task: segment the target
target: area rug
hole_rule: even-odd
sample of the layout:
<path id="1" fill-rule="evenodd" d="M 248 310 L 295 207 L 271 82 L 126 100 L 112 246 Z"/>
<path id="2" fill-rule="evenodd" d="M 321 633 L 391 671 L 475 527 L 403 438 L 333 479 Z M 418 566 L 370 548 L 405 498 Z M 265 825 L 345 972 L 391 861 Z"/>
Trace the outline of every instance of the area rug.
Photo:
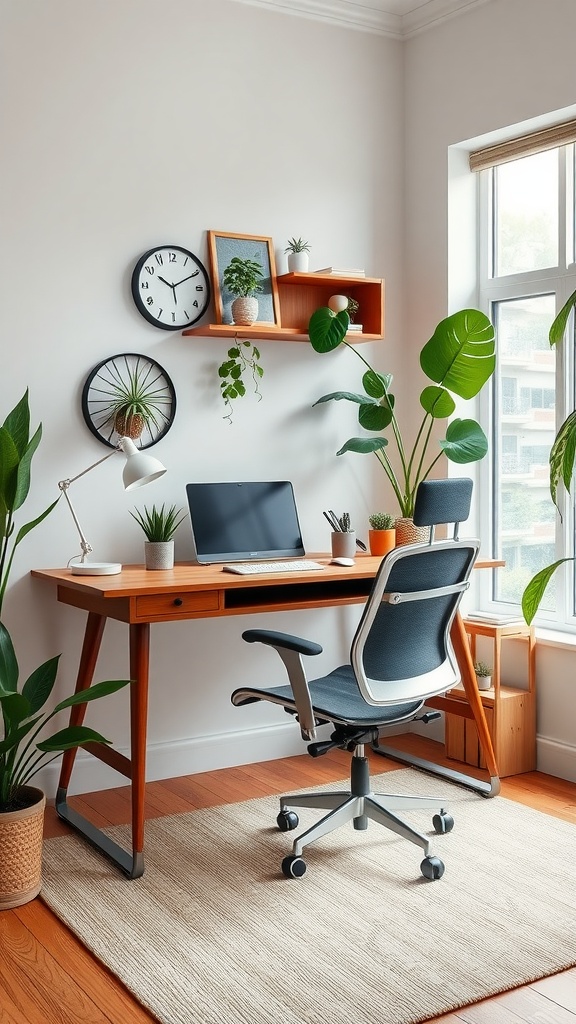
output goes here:
<path id="1" fill-rule="evenodd" d="M 306 849 L 307 872 L 301 879 L 285 879 L 279 868 L 295 834 L 280 833 L 275 824 L 279 801 L 274 796 L 150 821 L 146 829 L 146 871 L 142 878 L 131 882 L 76 836 L 45 841 L 43 898 L 53 910 L 163 1024 L 350 1024 L 413 1024 L 576 964 L 576 886 L 574 882 L 575 826 L 500 797 L 489 800 L 419 772 L 404 769 L 378 776 L 375 791 L 449 794 L 447 802 L 456 822 L 453 832 L 433 838 L 433 852 L 446 863 L 442 879 L 427 882 L 420 873 L 421 850 L 374 824 L 364 833 L 345 827 Z M 430 811 L 413 812 L 411 823 L 432 836 Z M 300 828 L 315 821 L 314 811 L 300 811 Z M 115 827 L 110 834 L 125 842 L 127 830 Z"/>

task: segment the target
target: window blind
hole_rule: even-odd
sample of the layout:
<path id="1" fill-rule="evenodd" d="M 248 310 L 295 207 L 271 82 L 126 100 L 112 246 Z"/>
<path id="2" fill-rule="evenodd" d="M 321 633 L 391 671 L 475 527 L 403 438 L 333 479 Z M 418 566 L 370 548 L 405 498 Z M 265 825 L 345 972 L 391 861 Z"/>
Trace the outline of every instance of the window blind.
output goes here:
<path id="1" fill-rule="evenodd" d="M 485 148 L 470 153 L 469 162 L 471 171 L 478 171 L 504 163 L 571 143 L 576 142 L 576 120 L 572 120 Z"/>

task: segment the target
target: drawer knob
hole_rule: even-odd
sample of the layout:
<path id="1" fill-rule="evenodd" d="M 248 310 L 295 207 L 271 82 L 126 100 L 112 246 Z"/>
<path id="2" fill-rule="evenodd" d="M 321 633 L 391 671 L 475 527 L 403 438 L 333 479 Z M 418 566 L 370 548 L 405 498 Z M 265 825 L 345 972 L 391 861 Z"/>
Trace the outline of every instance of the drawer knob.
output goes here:
<path id="1" fill-rule="evenodd" d="M 181 598 L 176 598 L 173 603 L 174 603 L 175 606 L 180 606 L 184 603 L 183 602 Z"/>

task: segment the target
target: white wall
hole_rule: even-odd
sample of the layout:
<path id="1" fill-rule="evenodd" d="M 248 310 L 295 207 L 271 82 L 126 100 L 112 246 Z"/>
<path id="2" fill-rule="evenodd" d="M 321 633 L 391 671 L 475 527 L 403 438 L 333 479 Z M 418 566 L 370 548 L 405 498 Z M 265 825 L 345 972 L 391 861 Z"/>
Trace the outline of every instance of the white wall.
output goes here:
<path id="1" fill-rule="evenodd" d="M 466 266 L 462 262 L 462 250 L 455 252 L 455 239 L 462 241 L 464 224 L 471 231 L 469 195 L 462 195 L 461 161 L 458 152 L 452 154 L 453 190 L 448 187 L 448 147 L 534 118 L 555 121 L 575 102 L 573 45 L 576 34 L 576 6 L 572 0 L 555 0 L 546 4 L 536 0 L 494 0 L 471 10 L 465 17 L 452 19 L 408 41 L 405 46 L 406 202 L 406 307 L 405 328 L 409 339 L 425 339 L 429 321 L 440 319 L 448 308 L 449 284 L 453 301 L 456 278 L 461 302 L 466 300 Z M 574 699 L 574 646 L 557 647 L 539 644 L 537 658 L 538 708 L 538 768 L 576 781 L 576 703 Z"/>
<path id="2" fill-rule="evenodd" d="M 319 358 L 307 344 L 262 343 L 263 401 L 246 398 L 236 409 L 232 427 L 223 418 L 215 371 L 227 348 L 226 340 L 188 339 L 150 327 L 136 311 L 130 295 L 130 273 L 141 252 L 158 243 L 188 246 L 207 263 L 207 229 L 272 236 L 280 272 L 286 269 L 283 251 L 288 237 L 301 234 L 312 243 L 312 268 L 330 264 L 359 265 L 387 282 L 387 342 L 366 348 L 382 369 L 396 369 L 401 338 L 402 266 L 402 54 L 400 42 L 223 0 L 109 0 L 95 4 L 84 0 L 0 0 L 0 72 L 2 157 L 0 307 L 4 368 L 0 380 L 0 415 L 2 419 L 29 386 L 33 425 L 42 420 L 44 432 L 25 516 L 31 519 L 57 495 L 57 480 L 76 474 L 105 453 L 81 420 L 80 395 L 84 380 L 95 363 L 120 351 L 140 351 L 160 361 L 176 383 L 178 407 L 174 428 L 154 450 L 170 473 L 135 497 L 121 492 L 119 467 L 113 459 L 73 486 L 72 498 L 97 560 L 143 561 L 143 536 L 127 510 L 153 501 L 183 504 L 188 480 L 277 477 L 293 479 L 308 549 L 327 549 L 329 535 L 322 508 L 349 509 L 362 536 L 384 483 L 361 456 L 336 459 L 335 451 L 355 430 L 355 411 L 342 405 L 312 409 L 314 400 L 332 389 L 359 386 L 359 363 L 347 352 Z M 250 618 L 237 618 L 152 627 L 149 778 L 304 750 L 293 724 L 271 708 L 233 709 L 231 689 L 244 678 L 269 679 L 274 662 L 239 639 Z M 28 577 L 30 568 L 64 565 L 79 548 L 68 508 L 63 504 L 20 546 L 3 612 L 25 674 L 49 656 L 62 652 L 58 697 L 73 689 L 84 621 L 84 614 L 57 604 L 54 591 Z M 273 625 L 319 638 L 331 653 L 346 646 L 357 610 L 277 615 Z M 125 749 L 130 735 L 124 694 L 90 709 L 89 721 Z M 98 679 L 128 675 L 126 627 L 110 623 L 96 675 Z M 87 757 L 88 768 L 75 774 L 75 787 L 84 790 L 123 781 Z M 190 557 L 189 535 L 183 525 L 176 538 L 177 558 Z"/>

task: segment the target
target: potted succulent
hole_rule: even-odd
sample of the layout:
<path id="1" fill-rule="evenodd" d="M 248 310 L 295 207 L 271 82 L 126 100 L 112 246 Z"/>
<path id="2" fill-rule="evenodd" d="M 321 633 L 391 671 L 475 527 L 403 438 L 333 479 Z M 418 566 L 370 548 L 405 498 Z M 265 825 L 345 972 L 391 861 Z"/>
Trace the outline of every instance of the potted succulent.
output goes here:
<path id="1" fill-rule="evenodd" d="M 427 478 L 443 455 L 456 464 L 465 464 L 483 459 L 489 442 L 476 420 L 455 418 L 448 423 L 445 439 L 435 442 L 432 452 L 428 451 L 436 421 L 450 418 L 457 407 L 453 395 L 466 399 L 474 398 L 495 371 L 494 328 L 486 315 L 475 309 L 461 310 L 441 321 L 420 353 L 420 366 L 431 382 L 419 394 L 423 417 L 412 446 L 406 446 L 402 434 L 392 388 L 393 375 L 376 372 L 360 352 L 344 339 L 349 325 L 349 315 L 346 309 L 336 313 L 326 306 L 314 311 L 309 323 L 309 341 L 318 353 L 330 352 L 343 343 L 364 365 L 361 393 L 338 391 L 322 396 L 315 404 L 344 400 L 357 404 L 359 424 L 368 431 L 380 432 L 388 429 L 396 453 L 393 459 L 387 452 L 389 438 L 381 435 L 349 438 L 336 454 L 348 452 L 374 453 L 384 470 L 398 502 L 400 516 L 396 521 L 397 543 L 425 539 L 424 534 L 415 534 L 412 522 L 416 493 L 419 483 Z"/>
<path id="2" fill-rule="evenodd" d="M 248 258 L 233 257 L 230 263 L 223 271 L 222 280 L 225 287 L 235 297 L 231 307 L 233 322 L 239 326 L 250 326 L 258 319 L 258 300 L 255 295 L 262 290 L 263 267 L 259 262 Z"/>
<path id="3" fill-rule="evenodd" d="M 477 685 L 480 690 L 486 690 L 490 689 L 492 681 L 492 668 L 484 662 L 480 661 L 474 664 L 474 670 L 476 675 Z"/>
<path id="4" fill-rule="evenodd" d="M 395 547 L 396 542 L 395 517 L 388 513 L 379 512 L 369 515 L 369 522 L 370 526 L 369 533 L 369 548 L 372 555 L 384 556 Z"/>
<path id="5" fill-rule="evenodd" d="M 19 666 L 11 637 L 4 623 L 0 621 L 0 708 L 3 733 L 0 742 L 0 909 L 19 906 L 35 897 L 41 888 L 42 835 L 45 797 L 41 790 L 30 785 L 36 774 L 62 751 L 96 740 L 109 742 L 93 730 L 83 726 L 63 729 L 40 741 L 39 734 L 53 717 L 66 708 L 102 697 L 126 685 L 128 680 L 103 682 L 62 701 L 51 711 L 43 711 L 50 698 L 56 679 L 59 656 L 49 659 L 32 673 L 19 689 Z M 15 536 L 15 513 L 21 508 L 29 493 L 31 462 L 42 435 L 41 424 L 30 438 L 29 396 L 27 390 L 0 428 L 0 615 L 2 610 L 16 547 L 28 533 L 43 521 L 58 502 L 53 502 L 36 518 L 20 527 Z"/>
<path id="6" fill-rule="evenodd" d="M 176 530 L 185 517 L 182 509 L 177 509 L 175 505 L 166 508 L 164 503 L 159 509 L 154 504 L 149 510 L 145 505 L 143 511 L 136 509 L 130 514 L 142 528 L 147 539 L 145 543 L 145 561 L 146 569 L 152 570 L 171 569 L 174 565 L 174 542 L 173 537 Z"/>
<path id="7" fill-rule="evenodd" d="M 288 240 L 287 246 L 284 251 L 288 256 L 288 268 L 289 272 L 307 272 L 309 268 L 309 255 L 310 247 L 309 243 L 301 238 L 293 238 Z"/>

